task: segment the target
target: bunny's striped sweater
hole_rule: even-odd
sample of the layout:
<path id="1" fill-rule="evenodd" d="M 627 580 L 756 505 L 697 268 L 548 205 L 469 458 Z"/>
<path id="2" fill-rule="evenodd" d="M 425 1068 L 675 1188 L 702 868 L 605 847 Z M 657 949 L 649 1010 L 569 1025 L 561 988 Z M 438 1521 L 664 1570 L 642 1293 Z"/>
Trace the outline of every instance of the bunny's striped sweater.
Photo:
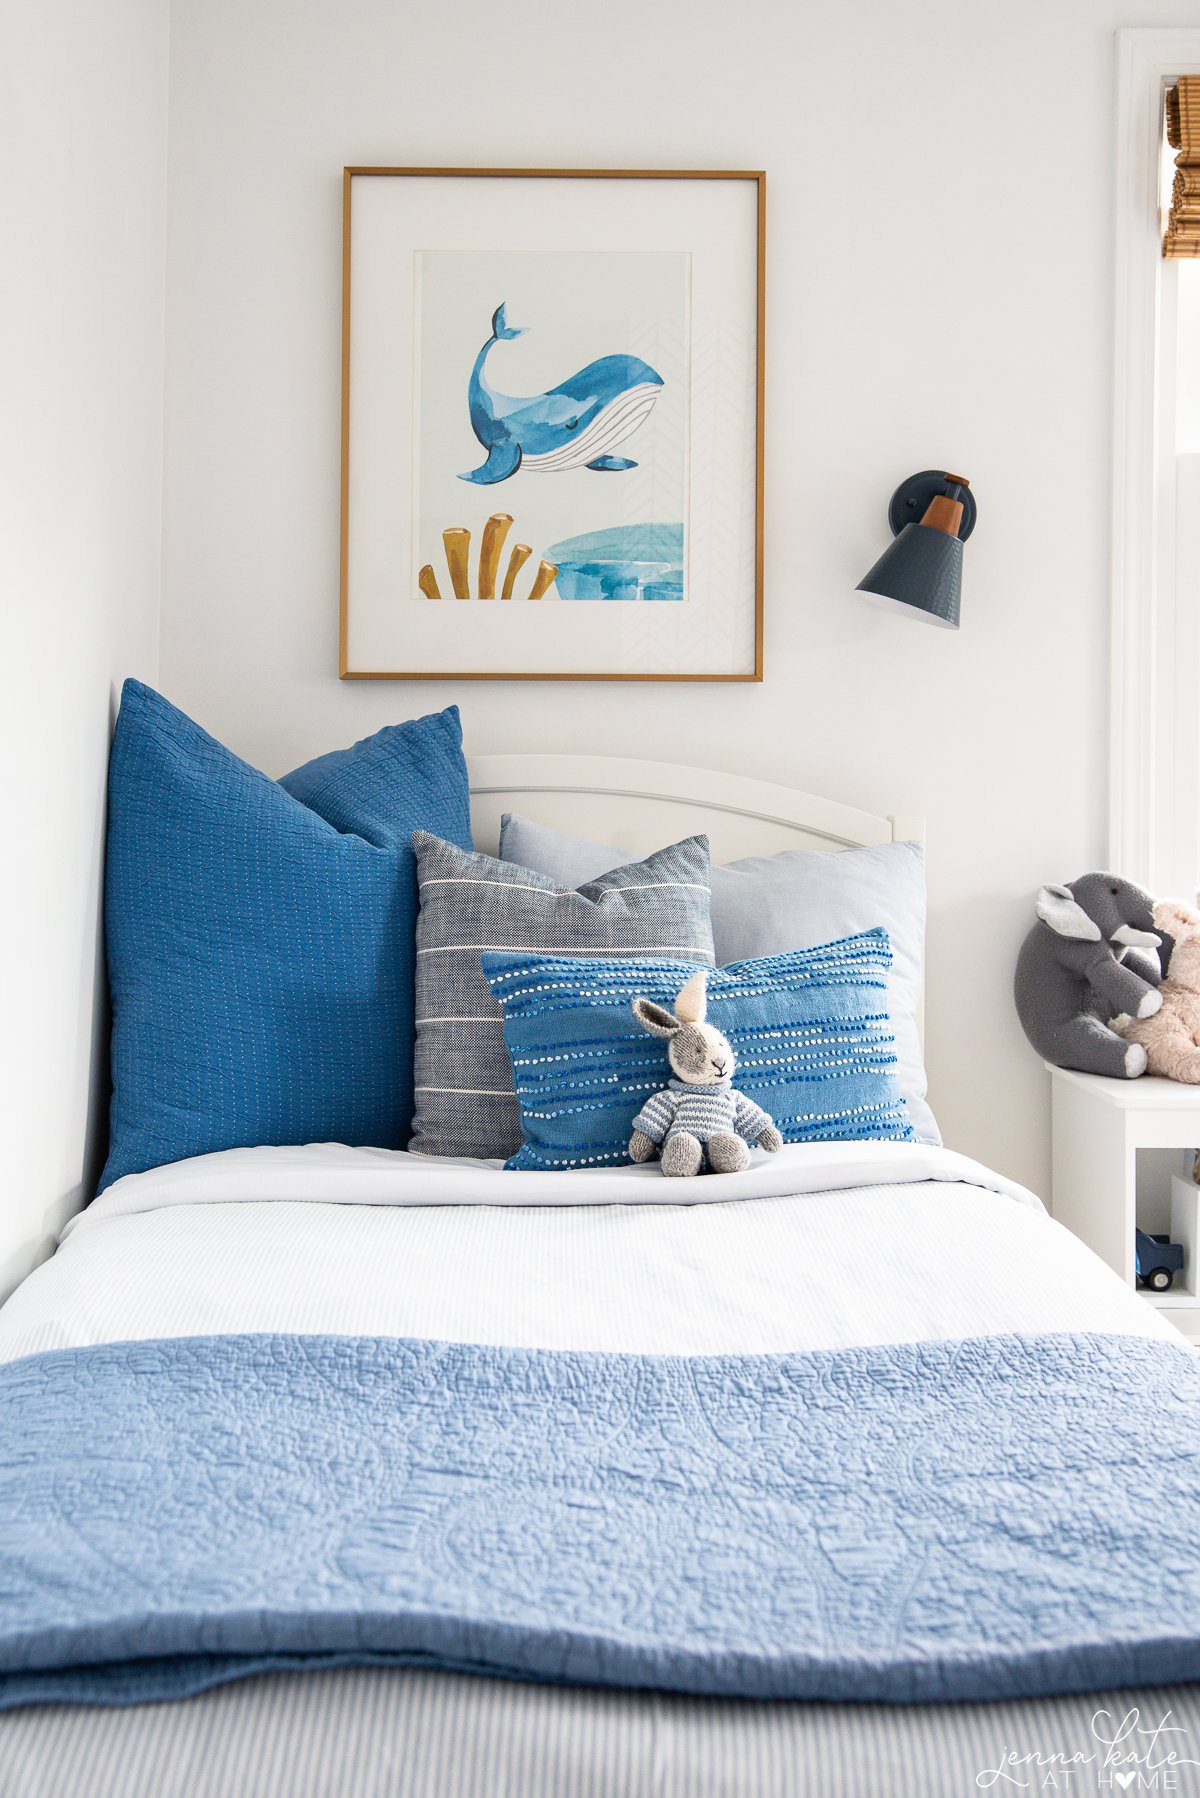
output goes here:
<path id="1" fill-rule="evenodd" d="M 643 1132 L 656 1145 L 660 1145 L 669 1137 L 682 1132 L 690 1133 L 703 1144 L 716 1134 L 735 1133 L 752 1145 L 772 1121 L 762 1108 L 732 1087 L 730 1081 L 700 1085 L 688 1084 L 672 1078 L 667 1089 L 654 1093 L 633 1120 L 632 1130 Z"/>

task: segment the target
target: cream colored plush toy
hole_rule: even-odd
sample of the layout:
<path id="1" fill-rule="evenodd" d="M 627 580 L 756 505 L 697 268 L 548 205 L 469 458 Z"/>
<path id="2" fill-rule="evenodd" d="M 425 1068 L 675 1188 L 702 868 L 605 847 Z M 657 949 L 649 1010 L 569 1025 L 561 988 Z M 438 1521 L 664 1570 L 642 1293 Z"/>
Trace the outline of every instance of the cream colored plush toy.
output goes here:
<path id="1" fill-rule="evenodd" d="M 726 1036 L 706 1021 L 708 969 L 700 969 L 689 979 L 676 998 L 674 1013 L 641 996 L 632 1001 L 633 1016 L 652 1034 L 666 1040 L 672 1075 L 668 1087 L 650 1096 L 633 1121 L 628 1153 L 634 1163 L 646 1162 L 658 1149 L 662 1175 L 687 1178 L 708 1169 L 715 1173 L 735 1173 L 749 1166 L 752 1142 L 772 1154 L 783 1147 L 783 1138 L 766 1111 L 731 1085 L 736 1056 Z"/>
<path id="2" fill-rule="evenodd" d="M 1182 1082 L 1200 1084 L 1200 911 L 1175 900 L 1162 900 L 1153 905 L 1154 926 L 1175 941 L 1166 975 L 1159 987 L 1164 1002 L 1156 1015 L 1138 1020 L 1124 1014 L 1113 1020 L 1112 1028 L 1129 1041 L 1140 1043 L 1147 1051 L 1147 1072 Z"/>

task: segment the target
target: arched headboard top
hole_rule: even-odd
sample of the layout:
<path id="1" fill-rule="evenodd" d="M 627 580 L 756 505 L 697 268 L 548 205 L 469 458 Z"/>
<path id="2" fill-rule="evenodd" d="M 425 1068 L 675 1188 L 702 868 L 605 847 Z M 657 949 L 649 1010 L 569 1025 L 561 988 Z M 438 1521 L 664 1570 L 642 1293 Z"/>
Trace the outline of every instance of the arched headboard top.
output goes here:
<path id="1" fill-rule="evenodd" d="M 835 850 L 902 840 L 924 841 L 924 820 L 914 816 L 876 814 L 775 783 L 678 764 L 618 757 L 503 753 L 469 758 L 473 826 L 477 847 L 495 852 L 501 813 L 520 811 L 551 827 L 640 856 L 692 833 L 707 832 L 715 862 L 788 848 Z"/>

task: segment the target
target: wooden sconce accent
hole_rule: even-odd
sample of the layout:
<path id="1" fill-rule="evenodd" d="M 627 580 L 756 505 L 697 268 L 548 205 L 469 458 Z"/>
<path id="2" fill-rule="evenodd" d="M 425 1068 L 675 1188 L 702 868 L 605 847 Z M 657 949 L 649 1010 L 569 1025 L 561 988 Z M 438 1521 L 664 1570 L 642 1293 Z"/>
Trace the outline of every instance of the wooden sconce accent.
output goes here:
<path id="1" fill-rule="evenodd" d="M 947 535 L 957 537 L 964 513 L 964 505 L 960 499 L 947 495 L 936 495 L 931 501 L 920 521 L 924 525 L 942 531 Z M 947 473 L 944 478 L 947 484 L 954 487 L 967 488 L 970 482 L 964 477 Z"/>

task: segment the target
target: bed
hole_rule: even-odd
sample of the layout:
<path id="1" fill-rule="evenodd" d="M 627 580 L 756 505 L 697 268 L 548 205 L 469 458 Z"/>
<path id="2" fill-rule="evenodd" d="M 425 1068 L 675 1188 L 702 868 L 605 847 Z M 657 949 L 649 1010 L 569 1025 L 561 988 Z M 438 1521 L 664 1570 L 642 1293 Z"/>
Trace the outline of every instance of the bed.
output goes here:
<path id="1" fill-rule="evenodd" d="M 650 1167 L 503 1173 L 495 1164 L 318 1143 L 199 1156 L 118 1180 L 70 1223 L 58 1252 L 0 1308 L 0 1368 L 12 1377 L 27 1538 L 10 1538 L 9 1587 L 18 1592 L 30 1564 L 55 1618 L 56 1581 L 72 1583 L 60 1628 L 75 1632 L 76 1685 L 0 1714 L 0 1791 L 13 1798 L 137 1794 L 954 1793 L 1045 1778 L 1028 1770 L 1049 1756 L 1109 1781 L 1168 1770 L 1180 1791 L 1200 1768 L 1200 1659 L 1187 1617 L 1198 1597 L 1194 1471 L 1200 1465 L 1200 1383 L 1171 1327 L 1045 1213 L 1039 1199 L 954 1152 L 922 1143 L 836 1143 L 789 1147 L 742 1174 L 686 1182 L 682 1198 Z M 517 804 L 631 850 L 705 829 L 716 859 L 800 845 L 833 849 L 920 834 L 919 821 L 870 815 L 762 782 L 608 758 L 484 757 L 472 766 L 476 842 L 493 842 L 500 811 Z M 427 1591 L 400 1606 L 407 1635 L 362 1636 L 325 1609 L 319 1641 L 309 1613 L 286 1638 L 246 1623 L 256 1570 L 240 1562 L 284 1538 L 302 1571 L 336 1522 L 336 1557 L 324 1568 L 321 1604 L 340 1579 L 376 1591 L 395 1626 L 395 1556 L 471 1592 L 449 1625 Z M 168 1501 L 174 1527 L 153 1535 L 156 1562 L 132 1570 L 160 1609 L 163 1591 L 187 1591 L 188 1635 L 146 1636 L 150 1602 L 129 1593 L 130 1543 Z M 401 1505 L 333 1519 L 330 1492 L 367 1490 L 402 1428 L 407 1465 L 420 1464 Z M 801 1492 L 819 1576 L 782 1593 L 788 1566 L 775 1554 Z M 778 1606 L 782 1632 L 807 1613 L 824 1654 L 775 1653 L 761 1614 Z M 697 1584 L 706 1602 L 663 1649 L 660 1616 L 643 1592 L 661 1582 L 682 1616 Z M 730 1561 L 729 1513 L 745 1528 L 745 1480 L 762 1494 L 753 1554 Z M 273 1477 L 249 1478 L 247 1440 L 288 1447 Z M 412 1418 L 395 1418 L 395 1356 L 420 1400 Z M 1121 1623 L 1139 1604 L 1164 1620 L 1129 1641 Z M 606 1561 L 614 1505 L 630 1512 L 620 1554 Z M 187 1535 L 189 1517 L 212 1529 L 208 1552 Z M 1152 1522 L 1155 1554 L 1138 1559 L 1137 1531 Z M 972 1634 L 972 1611 L 985 1614 L 987 1654 Z M 472 1434 L 461 1441 L 461 1404 L 470 1390 Z M 177 1405 L 147 1405 L 147 1391 L 178 1394 Z M 309 1463 L 303 1491 L 291 1492 L 296 1464 Z"/>

